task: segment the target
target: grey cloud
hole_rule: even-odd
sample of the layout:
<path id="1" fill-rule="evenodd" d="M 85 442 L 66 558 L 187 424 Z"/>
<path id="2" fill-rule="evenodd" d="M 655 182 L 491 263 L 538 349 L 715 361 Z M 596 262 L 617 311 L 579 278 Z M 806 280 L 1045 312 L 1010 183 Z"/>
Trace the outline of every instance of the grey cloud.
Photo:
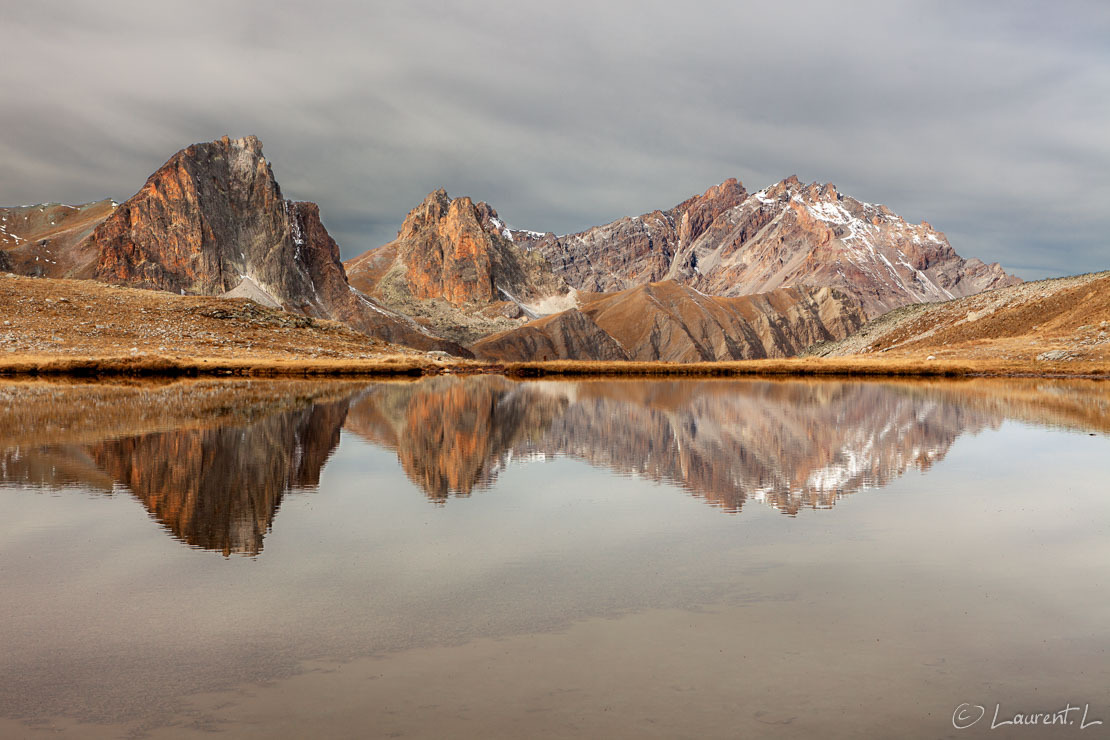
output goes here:
<path id="1" fill-rule="evenodd" d="M 205 2 L 23 4 L 7 13 L 9 42 L 2 50 L 0 203 L 128 197 L 174 150 L 222 135 L 259 134 L 287 196 L 320 202 L 324 219 L 349 257 L 392 238 L 406 212 L 436 186 L 490 202 L 515 226 L 567 232 L 676 202 L 732 175 L 754 190 L 794 173 L 806 180 L 833 181 L 845 192 L 946 230 L 960 254 L 998 262 L 1028 278 L 1107 268 L 1110 183 L 1110 14 L 1102 3 L 1058 3 L 1049 15 L 1040 3 L 661 3 Z"/>

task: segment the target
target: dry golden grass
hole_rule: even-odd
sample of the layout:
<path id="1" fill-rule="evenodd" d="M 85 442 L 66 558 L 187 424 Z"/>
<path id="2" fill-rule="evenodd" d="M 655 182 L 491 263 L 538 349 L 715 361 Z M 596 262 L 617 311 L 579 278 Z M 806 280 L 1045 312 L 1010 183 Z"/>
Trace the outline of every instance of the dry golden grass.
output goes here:
<path id="1" fill-rule="evenodd" d="M 320 377 L 357 376 L 392 377 L 449 374 L 497 373 L 516 378 L 560 377 L 712 377 L 772 376 L 943 377 L 1069 377 L 1110 378 L 1110 362 L 1046 362 L 995 360 L 940 361 L 917 358 L 854 356 L 839 358 L 798 358 L 725 362 L 689 363 L 566 361 L 496 363 L 397 354 L 357 360 L 327 359 L 294 359 L 257 356 L 238 359 L 213 358 L 119 357 L 94 358 L 43 356 L 0 356 L 0 375 L 91 377 L 122 376 L 149 377 Z"/>
<path id="2" fill-rule="evenodd" d="M 235 359 L 205 357 L 191 358 L 153 356 L 129 357 L 62 357 L 43 355 L 17 355 L 0 358 L 0 376 L 56 376 L 89 377 L 107 376 L 170 377 L 248 376 L 253 377 L 368 376 L 415 376 L 440 373 L 448 363 L 428 359 L 420 355 L 402 355 L 398 354 L 355 360 L 333 359 L 295 359 L 258 355 Z"/>
<path id="3" fill-rule="evenodd" d="M 1021 360 L 928 360 L 918 357 L 857 356 L 822 358 L 807 357 L 726 362 L 688 363 L 556 361 L 550 362 L 523 362 L 489 366 L 491 371 L 501 372 L 512 377 L 570 376 L 773 376 L 780 375 L 813 376 L 970 377 L 1110 377 L 1110 361 L 1049 363 Z"/>
<path id="4" fill-rule="evenodd" d="M 417 351 L 384 343 L 334 321 L 313 319 L 263 307 L 247 300 L 175 295 L 169 293 L 118 287 L 91 281 L 0 276 L 0 375 L 139 376 L 304 375 L 409 375 L 435 371 L 438 361 Z"/>

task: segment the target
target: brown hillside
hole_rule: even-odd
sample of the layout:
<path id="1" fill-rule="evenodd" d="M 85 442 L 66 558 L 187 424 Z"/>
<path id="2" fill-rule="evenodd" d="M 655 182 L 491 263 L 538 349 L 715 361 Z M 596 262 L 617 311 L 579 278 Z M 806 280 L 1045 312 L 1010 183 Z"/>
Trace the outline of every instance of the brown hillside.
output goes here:
<path id="1" fill-rule="evenodd" d="M 405 351 L 333 321 L 309 318 L 265 307 L 246 299 L 187 296 L 107 285 L 95 281 L 27 278 L 0 274 L 0 359 L 9 361 L 17 357 L 141 358 L 155 355 L 168 358 L 252 359 L 274 361 L 326 358 L 362 360 Z"/>
<path id="2" fill-rule="evenodd" d="M 983 359 L 1056 363 L 1073 361 L 1102 362 L 1110 359 L 1110 271 L 1023 284 L 944 303 L 914 305 L 893 311 L 867 324 L 856 334 L 843 341 L 816 348 L 815 354 L 832 357 L 858 354 L 883 353 L 892 357 L 923 357 L 931 355 L 939 359 Z"/>
<path id="3" fill-rule="evenodd" d="M 94 229 L 114 211 L 115 203 L 108 199 L 76 206 L 52 203 L 12 208 L 0 208 L 0 250 L 8 259 L 8 265 L 3 264 L 4 257 L 0 255 L 0 267 L 24 275 L 36 277 L 91 277 L 96 262 L 96 248 L 88 240 Z"/>
<path id="4" fill-rule="evenodd" d="M 508 361 L 535 359 L 621 359 L 645 361 L 691 362 L 792 356 L 813 343 L 852 333 L 864 320 L 858 303 L 829 288 L 813 291 L 795 287 L 761 295 L 732 298 L 711 297 L 672 281 L 663 281 L 596 298 L 576 310 L 568 311 L 480 341 L 472 347 L 479 357 Z"/>

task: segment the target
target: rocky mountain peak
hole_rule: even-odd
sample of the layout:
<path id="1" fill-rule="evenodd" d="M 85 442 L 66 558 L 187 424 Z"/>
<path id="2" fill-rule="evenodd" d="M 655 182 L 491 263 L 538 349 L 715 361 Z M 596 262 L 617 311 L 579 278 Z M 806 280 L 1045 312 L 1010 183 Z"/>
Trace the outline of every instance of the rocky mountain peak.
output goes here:
<path id="1" fill-rule="evenodd" d="M 695 239 L 723 212 L 741 203 L 748 197 L 748 193 L 740 182 L 735 178 L 729 178 L 720 184 L 710 187 L 700 196 L 695 196 L 674 207 L 670 212 L 679 224 L 677 236 L 680 243 L 689 243 Z"/>
<path id="2" fill-rule="evenodd" d="M 949 299 L 1019 282 L 996 265 L 985 265 L 977 260 L 964 260 L 954 251 L 943 234 L 926 223 L 910 225 L 885 206 L 861 202 L 840 192 L 834 184 L 804 183 L 794 174 L 749 196 L 738 181 L 729 180 L 664 212 L 656 211 L 566 236 L 538 238 L 533 244 L 572 287 L 604 293 L 669 278 L 692 286 L 705 293 L 726 297 L 762 293 L 793 285 L 832 286 L 861 300 L 869 317 L 909 303 Z"/>
<path id="3" fill-rule="evenodd" d="M 220 295 L 248 281 L 276 305 L 311 315 L 327 315 L 308 276 L 306 260 L 311 259 L 298 209 L 284 199 L 257 137 L 230 138 L 225 136 L 217 141 L 195 144 L 181 150 L 150 176 L 141 190 L 113 211 L 91 236 L 98 253 L 95 274 L 98 279 L 141 287 L 205 295 Z"/>
<path id="4" fill-rule="evenodd" d="M 398 235 L 399 238 L 410 238 L 421 230 L 439 222 L 445 217 L 451 204 L 451 200 L 444 189 L 440 188 L 429 193 L 419 206 L 411 210 L 404 220 Z"/>
<path id="5" fill-rule="evenodd" d="M 516 241 L 514 235 L 507 225 L 500 217 L 497 211 L 492 206 L 480 200 L 475 206 L 481 224 L 484 229 L 489 232 L 503 237 L 511 241 Z"/>
<path id="6" fill-rule="evenodd" d="M 352 285 L 397 311 L 462 342 L 519 325 L 523 320 L 571 308 L 576 302 L 576 294 L 555 272 L 540 253 L 514 241 L 513 234 L 490 205 L 464 196 L 451 199 L 442 188 L 428 195 L 406 218 L 396 240 L 345 262 Z"/>
<path id="7" fill-rule="evenodd" d="M 796 174 L 792 174 L 782 180 L 779 184 L 784 190 L 792 190 L 800 188 L 804 185 L 803 184 Z"/>
<path id="8" fill-rule="evenodd" d="M 258 156 L 262 156 L 262 143 L 258 137 L 254 135 L 249 135 L 240 138 L 232 139 L 227 135 L 223 135 L 219 141 L 224 147 L 250 152 Z"/>

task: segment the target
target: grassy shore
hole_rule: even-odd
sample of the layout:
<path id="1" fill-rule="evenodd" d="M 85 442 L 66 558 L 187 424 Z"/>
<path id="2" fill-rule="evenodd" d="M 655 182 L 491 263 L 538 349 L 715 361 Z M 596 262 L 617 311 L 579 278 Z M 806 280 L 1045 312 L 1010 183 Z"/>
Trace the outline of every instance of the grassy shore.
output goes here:
<path id="1" fill-rule="evenodd" d="M 443 364 L 419 355 L 390 355 L 365 359 L 300 359 L 257 357 L 238 359 L 204 357 L 194 358 L 151 356 L 90 357 L 17 355 L 0 358 L 0 376 L 13 377 L 119 377 L 123 376 L 138 377 L 309 377 L 314 376 L 337 377 L 362 376 L 386 377 L 431 375 L 443 372 Z"/>
<path id="2" fill-rule="evenodd" d="M 98 357 L 26 355 L 0 357 L 0 376 L 79 377 L 389 377 L 452 374 L 499 374 L 515 378 L 566 377 L 684 377 L 799 376 L 970 377 L 1071 377 L 1110 378 L 1110 363 L 1070 361 L 1052 362 L 1017 360 L 932 360 L 912 358 L 891 358 L 866 355 L 835 358 L 797 358 L 724 362 L 684 363 L 564 361 L 496 363 L 430 357 L 410 354 L 360 359 L 301 359 L 250 357 L 240 359 L 145 356 Z"/>
<path id="3" fill-rule="evenodd" d="M 907 377 L 1083 377 L 1110 378 L 1110 362 L 1046 362 L 977 360 L 959 361 L 943 361 L 908 358 L 891 358 L 871 356 L 851 356 L 838 358 L 819 358 L 809 357 L 722 362 L 688 363 L 612 362 L 607 363 L 564 361 L 511 363 L 500 367 L 497 371 L 513 377 L 617 375 L 634 376 L 874 376 Z"/>

